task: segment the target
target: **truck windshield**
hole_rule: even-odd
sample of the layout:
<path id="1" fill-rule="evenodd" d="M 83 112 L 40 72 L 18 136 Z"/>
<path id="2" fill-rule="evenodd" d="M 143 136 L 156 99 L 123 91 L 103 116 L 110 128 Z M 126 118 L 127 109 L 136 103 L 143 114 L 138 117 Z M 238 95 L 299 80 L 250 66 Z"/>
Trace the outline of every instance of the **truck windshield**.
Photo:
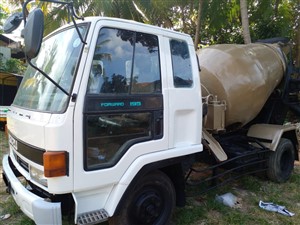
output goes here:
<path id="1" fill-rule="evenodd" d="M 70 28 L 62 31 L 51 36 L 43 41 L 40 51 L 37 57 L 32 60 L 33 64 L 43 71 L 64 89 L 69 93 L 70 93 L 77 69 L 78 60 L 79 60 L 83 45 L 74 26 Z M 69 97 L 44 76 L 32 67 L 28 65 L 28 67 L 13 103 L 13 105 L 32 110 L 47 112 L 63 112 L 67 106 Z M 87 30 L 87 23 L 78 27 L 81 34 L 84 37 Z"/>

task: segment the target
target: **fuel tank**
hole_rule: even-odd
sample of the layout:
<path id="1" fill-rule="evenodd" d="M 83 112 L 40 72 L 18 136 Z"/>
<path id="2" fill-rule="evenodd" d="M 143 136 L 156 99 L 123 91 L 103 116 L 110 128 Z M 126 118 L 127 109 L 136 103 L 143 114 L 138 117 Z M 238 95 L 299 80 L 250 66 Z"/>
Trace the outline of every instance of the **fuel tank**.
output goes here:
<path id="1" fill-rule="evenodd" d="M 245 45 L 225 44 L 207 47 L 202 49 L 197 52 L 201 70 L 200 74 L 200 78 L 202 86 L 202 96 L 212 96 L 220 102 L 224 102 L 225 108 L 224 127 L 235 126 L 241 127 L 249 122 L 256 117 L 263 107 L 270 95 L 278 85 L 282 79 L 286 68 L 285 60 L 285 56 L 278 45 L 274 44 L 251 44 Z"/>

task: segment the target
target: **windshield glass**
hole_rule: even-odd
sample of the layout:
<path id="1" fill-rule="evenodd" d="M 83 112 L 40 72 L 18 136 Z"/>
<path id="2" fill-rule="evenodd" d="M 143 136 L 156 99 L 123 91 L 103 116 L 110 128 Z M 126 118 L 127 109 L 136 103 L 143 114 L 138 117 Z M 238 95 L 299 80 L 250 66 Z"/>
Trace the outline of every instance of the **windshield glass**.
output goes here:
<path id="1" fill-rule="evenodd" d="M 43 71 L 56 82 L 65 90 L 70 93 L 74 79 L 77 65 L 83 45 L 74 26 L 72 28 L 62 31 L 44 40 L 39 53 L 37 57 L 32 60 L 33 64 Z M 19 88 L 13 104 L 25 108 L 33 110 L 52 112 L 60 112 L 64 111 L 67 105 L 69 97 L 44 76 L 32 67 L 29 65 Z M 79 26 L 79 30 L 84 38 L 87 28 L 87 24 Z"/>

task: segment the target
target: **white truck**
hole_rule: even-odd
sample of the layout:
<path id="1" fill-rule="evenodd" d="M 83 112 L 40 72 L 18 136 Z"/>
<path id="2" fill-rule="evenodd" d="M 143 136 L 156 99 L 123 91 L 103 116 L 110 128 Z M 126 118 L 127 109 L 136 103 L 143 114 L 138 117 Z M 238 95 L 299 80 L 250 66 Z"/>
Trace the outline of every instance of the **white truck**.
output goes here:
<path id="1" fill-rule="evenodd" d="M 294 159 L 298 159 L 298 144 L 295 125 L 281 125 L 273 111 L 284 97 L 279 98 L 276 90 L 285 80 L 283 76 L 287 70 L 285 58 L 280 49 L 273 45 L 262 44 L 227 46 L 227 50 L 220 46 L 200 52 L 198 62 L 191 37 L 187 35 L 153 26 L 114 18 L 90 17 L 75 21 L 72 13 L 73 23 L 62 27 L 43 39 L 43 15 L 40 9 L 34 9 L 26 19 L 24 12 L 25 27 L 23 33 L 25 40 L 25 51 L 29 65 L 8 115 L 9 154 L 3 157 L 3 177 L 11 194 L 23 212 L 38 224 L 62 224 L 62 217 L 68 214 L 74 224 L 94 224 L 109 220 L 109 224 L 151 224 L 162 225 L 169 222 L 175 205 L 184 206 L 185 168 L 196 159 L 202 158 L 202 152 L 210 153 L 218 164 L 241 154 L 247 155 L 249 151 L 267 151 L 266 160 L 268 178 L 278 182 L 285 182 L 293 171 Z M 4 26 L 9 31 L 22 17 L 13 15 Z M 72 12 L 72 3 L 61 2 Z M 199 61 L 202 69 L 199 77 Z M 24 10 L 31 0 L 24 4 Z M 257 158 L 247 157 L 255 162 Z M 238 146 L 237 137 L 242 144 Z M 215 78 L 210 83 L 209 77 Z M 267 115 L 259 113 L 268 111 Z"/>

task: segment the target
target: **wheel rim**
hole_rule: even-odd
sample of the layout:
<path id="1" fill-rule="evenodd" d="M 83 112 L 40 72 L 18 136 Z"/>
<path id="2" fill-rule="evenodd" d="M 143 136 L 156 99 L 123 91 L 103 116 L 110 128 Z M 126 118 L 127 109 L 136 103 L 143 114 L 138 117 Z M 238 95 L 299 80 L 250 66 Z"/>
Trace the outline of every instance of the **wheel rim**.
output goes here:
<path id="1" fill-rule="evenodd" d="M 132 215 L 134 215 L 135 220 L 139 221 L 142 224 L 154 224 L 155 221 L 160 217 L 163 210 L 163 199 L 161 195 L 155 191 L 151 190 L 147 191 L 145 191 L 137 197 L 135 202 L 132 208 Z"/>

